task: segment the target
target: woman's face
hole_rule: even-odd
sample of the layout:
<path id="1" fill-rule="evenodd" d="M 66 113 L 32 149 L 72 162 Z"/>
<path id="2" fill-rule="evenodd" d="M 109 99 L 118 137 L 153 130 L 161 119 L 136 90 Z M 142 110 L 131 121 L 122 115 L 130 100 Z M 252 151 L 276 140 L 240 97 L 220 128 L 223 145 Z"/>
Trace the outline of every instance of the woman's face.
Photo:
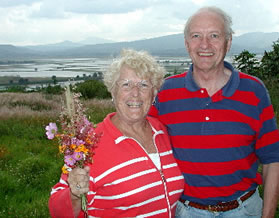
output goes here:
<path id="1" fill-rule="evenodd" d="M 123 121 L 129 124 L 132 124 L 143 120 L 149 111 L 151 105 L 154 98 L 152 85 L 150 81 L 139 78 L 136 74 L 134 70 L 126 66 L 122 66 L 120 73 L 120 77 L 117 81 L 112 95 L 114 99 L 117 114 L 122 122 Z"/>

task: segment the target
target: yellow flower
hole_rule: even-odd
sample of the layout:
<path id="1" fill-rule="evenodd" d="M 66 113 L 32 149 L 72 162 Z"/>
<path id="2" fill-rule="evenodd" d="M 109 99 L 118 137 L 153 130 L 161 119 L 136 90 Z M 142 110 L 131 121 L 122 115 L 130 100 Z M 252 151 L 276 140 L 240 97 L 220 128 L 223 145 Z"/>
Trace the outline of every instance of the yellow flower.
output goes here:
<path id="1" fill-rule="evenodd" d="M 71 144 L 71 149 L 75 150 L 77 146 L 75 144 Z"/>
<path id="2" fill-rule="evenodd" d="M 69 173 L 66 166 L 64 165 L 62 168 L 63 175 L 64 174 L 68 174 Z"/>
<path id="3" fill-rule="evenodd" d="M 75 150 L 75 152 L 84 152 L 82 153 L 87 154 L 89 150 L 82 144 L 78 146 Z"/>
<path id="4" fill-rule="evenodd" d="M 90 145 L 93 145 L 94 143 L 89 137 L 85 139 L 86 143 Z"/>
<path id="5" fill-rule="evenodd" d="M 64 153 L 65 149 L 66 149 L 66 145 L 59 145 L 59 151 L 60 153 Z"/>

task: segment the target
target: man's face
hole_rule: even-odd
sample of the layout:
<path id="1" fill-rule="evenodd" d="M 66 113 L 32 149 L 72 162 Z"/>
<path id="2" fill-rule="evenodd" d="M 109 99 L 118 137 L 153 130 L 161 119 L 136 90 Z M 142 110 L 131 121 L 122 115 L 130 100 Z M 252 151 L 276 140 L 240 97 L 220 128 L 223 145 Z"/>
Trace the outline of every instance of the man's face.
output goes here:
<path id="1" fill-rule="evenodd" d="M 201 12 L 193 17 L 192 22 L 191 22 L 188 35 L 185 40 L 185 45 L 188 51 L 194 65 L 194 70 L 200 70 L 206 72 L 217 70 L 223 63 L 224 58 L 231 45 L 231 37 L 228 41 L 225 34 L 224 23 L 220 16 L 214 13 L 210 12 Z"/>

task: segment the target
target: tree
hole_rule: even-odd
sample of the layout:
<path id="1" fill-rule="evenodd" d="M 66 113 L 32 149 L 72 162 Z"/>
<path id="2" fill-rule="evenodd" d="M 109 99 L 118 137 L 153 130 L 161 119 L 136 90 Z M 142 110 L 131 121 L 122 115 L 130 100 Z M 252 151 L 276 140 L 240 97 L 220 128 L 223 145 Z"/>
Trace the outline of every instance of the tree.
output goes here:
<path id="1" fill-rule="evenodd" d="M 279 38 L 277 41 L 273 43 L 273 50 L 268 52 L 266 50 L 263 57 L 264 58 L 262 58 L 260 67 L 263 75 L 266 78 L 275 78 L 279 79 Z"/>
<path id="2" fill-rule="evenodd" d="M 103 80 L 103 73 L 99 71 L 98 74 L 98 80 Z"/>
<path id="3" fill-rule="evenodd" d="M 234 61 L 237 63 L 236 68 L 240 70 L 241 72 L 249 74 L 255 76 L 260 76 L 259 73 L 259 67 L 260 63 L 256 57 L 256 54 L 250 53 L 249 51 L 245 50 L 243 50 L 239 55 L 235 56 L 234 57 Z"/>
<path id="4" fill-rule="evenodd" d="M 87 99 L 98 98 L 98 99 L 111 98 L 111 94 L 108 92 L 106 87 L 102 81 L 98 80 L 86 80 L 85 82 L 76 84 L 76 88 L 75 91 L 81 93 L 83 98 Z"/>
<path id="5" fill-rule="evenodd" d="M 20 78 L 18 81 L 19 84 L 22 85 L 27 84 L 28 83 L 28 79 Z"/>
<path id="6" fill-rule="evenodd" d="M 98 76 L 96 72 L 94 72 L 93 77 L 93 79 L 97 80 Z"/>
<path id="7" fill-rule="evenodd" d="M 57 85 L 57 80 L 56 75 L 53 75 L 52 78 L 54 86 L 56 83 Z"/>

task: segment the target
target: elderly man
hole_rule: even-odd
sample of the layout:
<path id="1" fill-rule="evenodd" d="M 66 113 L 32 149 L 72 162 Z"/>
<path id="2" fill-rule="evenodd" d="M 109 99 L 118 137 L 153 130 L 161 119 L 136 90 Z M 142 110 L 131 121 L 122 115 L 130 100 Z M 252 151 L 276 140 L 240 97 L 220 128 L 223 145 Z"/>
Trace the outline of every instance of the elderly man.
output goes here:
<path id="1" fill-rule="evenodd" d="M 224 59 L 231 46 L 232 40 L 231 18 L 221 9 L 214 7 L 206 7 L 201 9 L 188 19 L 184 30 L 185 44 L 193 63 L 188 72 L 167 78 L 156 98 L 154 105 L 151 109 L 150 114 L 157 117 L 167 126 L 173 147 L 174 154 L 185 179 L 185 189 L 177 208 L 176 217 L 273 217 L 275 213 L 279 194 L 279 132 L 277 128 L 273 110 L 267 90 L 259 79 L 238 71 Z M 264 187 L 264 201 L 259 196 L 258 186 L 263 183 Z M 259 164 L 262 164 L 262 176 L 258 173 Z"/>

